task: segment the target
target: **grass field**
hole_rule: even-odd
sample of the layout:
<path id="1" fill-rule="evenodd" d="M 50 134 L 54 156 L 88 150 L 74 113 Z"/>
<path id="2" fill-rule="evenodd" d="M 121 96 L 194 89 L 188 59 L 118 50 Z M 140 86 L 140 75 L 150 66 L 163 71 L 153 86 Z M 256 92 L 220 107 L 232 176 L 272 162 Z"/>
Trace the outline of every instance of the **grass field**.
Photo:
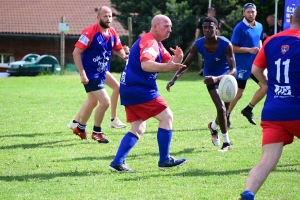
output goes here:
<path id="1" fill-rule="evenodd" d="M 94 141 L 83 141 L 73 134 L 66 126 L 78 111 L 86 97 L 78 75 L 23 77 L 12 77 L 0 79 L 0 191 L 0 199 L 110 199 L 130 200 L 135 199 L 174 199 L 189 200 L 193 199 L 208 200 L 236 200 L 243 190 L 249 170 L 258 162 L 261 154 L 261 129 L 259 125 L 253 126 L 240 114 L 241 109 L 247 105 L 257 87 L 253 80 L 249 81 L 244 96 L 237 105 L 232 115 L 231 120 L 233 128 L 229 130 L 230 138 L 233 143 L 233 150 L 225 153 L 217 152 L 218 148 L 212 145 L 207 124 L 216 117 L 216 112 L 202 79 L 195 73 L 185 74 L 171 89 L 170 93 L 166 91 L 165 87 L 168 80 L 172 77 L 173 73 L 160 73 L 157 80 L 161 95 L 166 99 L 174 114 L 174 132 L 171 147 L 171 155 L 180 158 L 185 157 L 188 161 L 184 166 L 168 171 L 159 171 L 157 167 L 158 155 L 158 149 L 156 139 L 157 121 L 152 119 L 147 122 L 147 131 L 125 161 L 138 172 L 134 174 L 124 174 L 112 173 L 108 170 L 108 166 L 115 154 L 120 141 L 128 129 L 109 129 L 108 125 L 110 114 L 110 109 L 107 113 L 103 125 L 103 130 L 110 141 L 110 144 L 99 144 Z M 274 200 L 284 200 L 299 199 L 300 159 L 299 155 L 300 143 L 297 138 L 294 143 L 285 147 L 282 158 L 277 167 L 271 174 L 257 195 L 257 199 Z M 260 115 L 263 101 L 254 108 L 256 122 L 260 122 Z M 119 106 L 118 111 L 120 120 L 125 121 L 125 114 L 123 106 Z M 88 123 L 87 130 L 90 136 L 93 124 L 92 117 Z M 119 73 L 114 75 L 119 78 Z"/>

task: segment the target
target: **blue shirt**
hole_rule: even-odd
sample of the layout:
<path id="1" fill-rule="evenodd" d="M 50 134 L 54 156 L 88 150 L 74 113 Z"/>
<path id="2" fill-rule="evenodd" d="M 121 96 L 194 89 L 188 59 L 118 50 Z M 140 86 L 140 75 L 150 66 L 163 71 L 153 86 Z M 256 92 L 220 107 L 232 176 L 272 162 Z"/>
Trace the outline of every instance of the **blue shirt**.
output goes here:
<path id="1" fill-rule="evenodd" d="M 170 60 L 171 56 L 163 46 L 162 43 L 158 43 L 154 38 L 152 34 L 147 33 L 136 41 L 131 48 L 127 63 L 123 72 L 120 79 L 120 93 L 121 105 L 127 106 L 145 103 L 150 101 L 160 96 L 158 93 L 158 88 L 156 83 L 156 79 L 158 74 L 157 72 L 148 72 L 143 70 L 141 64 L 141 60 L 146 59 L 161 63 Z"/>
<path id="2" fill-rule="evenodd" d="M 230 43 L 230 41 L 226 38 L 222 36 L 218 37 L 220 41 L 218 47 L 216 51 L 212 53 L 207 51 L 205 47 L 204 42 L 205 38 L 203 37 L 197 40 L 196 39 L 195 45 L 198 52 L 203 56 L 204 60 L 204 68 L 203 70 L 204 76 L 217 76 L 225 74 L 230 71 L 230 69 L 228 65 L 226 57 L 226 52 L 225 54 L 226 49 Z"/>
<path id="3" fill-rule="evenodd" d="M 256 21 L 254 27 L 251 27 L 246 24 L 247 23 L 245 19 L 244 20 L 240 22 L 235 26 L 231 40 L 231 43 L 237 46 L 242 47 L 250 47 L 248 48 L 256 47 L 260 48 L 260 41 L 263 40 L 263 28 L 262 24 Z M 234 53 L 236 62 L 236 67 L 237 71 L 236 75 L 236 79 L 241 80 L 247 80 L 251 75 L 251 71 L 253 62 L 256 56 L 256 54 L 246 53 Z"/>

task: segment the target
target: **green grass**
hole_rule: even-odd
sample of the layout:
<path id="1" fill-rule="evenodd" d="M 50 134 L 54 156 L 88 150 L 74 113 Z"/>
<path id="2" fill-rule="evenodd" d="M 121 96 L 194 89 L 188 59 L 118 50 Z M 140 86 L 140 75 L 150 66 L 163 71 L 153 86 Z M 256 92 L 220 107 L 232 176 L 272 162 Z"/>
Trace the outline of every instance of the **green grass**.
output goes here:
<path id="1" fill-rule="evenodd" d="M 99 144 L 93 141 L 83 141 L 76 137 L 65 125 L 73 118 L 85 100 L 86 96 L 78 75 L 23 77 L 12 77 L 0 79 L 0 199 L 118 199 L 122 200 L 143 199 L 183 199 L 224 200 L 238 199 L 239 195 L 243 190 L 249 170 L 258 162 L 261 154 L 261 129 L 259 125 L 253 126 L 240 114 L 241 109 L 248 104 L 257 87 L 253 81 L 249 81 L 244 96 L 238 104 L 232 114 L 231 120 L 233 128 L 229 130 L 230 138 L 233 143 L 233 150 L 222 154 L 211 143 L 207 124 L 216 117 L 216 111 L 201 78 L 195 73 L 188 73 L 181 77 L 171 89 L 170 93 L 165 90 L 166 83 L 172 77 L 173 73 L 160 73 L 158 81 L 161 95 L 165 98 L 174 114 L 174 132 L 171 147 L 171 154 L 178 158 L 185 157 L 189 160 L 184 166 L 168 171 L 159 171 L 157 167 L 158 153 L 156 134 L 158 123 L 153 119 L 147 121 L 147 131 L 125 161 L 138 172 L 134 174 L 122 174 L 112 173 L 108 170 L 108 166 L 115 154 L 121 139 L 128 129 L 108 129 L 110 109 L 107 113 L 102 128 L 110 140 L 110 144 Z M 300 175 L 299 156 L 300 143 L 297 138 L 294 143 L 285 147 L 282 158 L 277 167 L 271 174 L 257 195 L 257 199 L 287 199 L 299 199 L 298 187 Z M 259 122 L 263 101 L 254 108 L 255 119 Z M 118 111 L 120 120 L 125 121 L 125 114 L 123 106 L 119 106 Z M 92 117 L 88 123 L 87 131 L 91 134 L 93 122 Z M 119 78 L 119 73 L 114 75 Z"/>

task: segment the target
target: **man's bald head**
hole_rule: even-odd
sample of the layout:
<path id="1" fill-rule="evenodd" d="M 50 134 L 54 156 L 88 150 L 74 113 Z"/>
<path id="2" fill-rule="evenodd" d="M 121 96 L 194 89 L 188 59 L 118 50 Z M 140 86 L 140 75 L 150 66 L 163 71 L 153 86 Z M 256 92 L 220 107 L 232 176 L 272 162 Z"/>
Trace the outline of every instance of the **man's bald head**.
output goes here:
<path id="1" fill-rule="evenodd" d="M 163 21 L 167 21 L 171 22 L 171 20 L 169 19 L 170 18 L 164 15 L 159 14 L 159 15 L 154 16 L 153 20 L 152 18 L 151 25 L 154 26 L 156 24 L 158 24 Z"/>
<path id="2" fill-rule="evenodd" d="M 112 13 L 111 9 L 110 8 L 106 6 L 103 6 L 99 8 L 98 11 L 98 16 L 102 15 L 101 14 L 101 13 L 105 13 L 109 12 Z"/>

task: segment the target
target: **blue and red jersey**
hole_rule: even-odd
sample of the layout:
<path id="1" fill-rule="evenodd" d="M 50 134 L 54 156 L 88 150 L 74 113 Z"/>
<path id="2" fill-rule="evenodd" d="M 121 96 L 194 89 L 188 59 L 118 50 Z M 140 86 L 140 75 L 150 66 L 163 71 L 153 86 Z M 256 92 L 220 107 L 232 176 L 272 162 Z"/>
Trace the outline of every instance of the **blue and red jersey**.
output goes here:
<path id="1" fill-rule="evenodd" d="M 106 76 L 106 71 L 109 70 L 111 59 L 113 52 L 113 50 L 117 51 L 122 49 L 123 47 L 120 40 L 118 35 L 114 28 L 108 28 L 109 35 L 104 34 L 100 29 L 98 24 L 95 24 L 82 31 L 81 35 L 75 46 L 83 50 L 82 57 L 82 63 L 88 79 L 102 78 L 100 79 L 105 80 Z"/>
<path id="2" fill-rule="evenodd" d="M 268 71 L 268 85 L 267 94 L 262 113 L 262 120 L 271 121 L 281 121 L 300 120 L 300 56 L 300 30 L 289 29 L 270 37 L 265 41 L 263 47 L 258 54 L 254 62 L 254 65 L 260 68 L 266 68 Z"/>
<path id="3" fill-rule="evenodd" d="M 151 60 L 160 63 L 168 62 L 171 58 L 170 54 L 164 47 L 162 43 L 156 41 L 151 33 L 147 33 L 137 40 L 130 49 L 130 53 L 124 70 L 121 76 L 120 81 L 120 94 L 121 104 L 127 106 L 139 104 L 148 102 L 160 96 L 158 93 L 158 88 L 156 82 L 158 72 L 147 72 L 142 69 L 141 62 L 144 61 Z"/>
<path id="4" fill-rule="evenodd" d="M 204 42 L 205 38 L 203 37 L 197 40 L 196 39 L 195 45 L 198 52 L 203 56 L 204 60 L 204 66 L 203 73 L 204 71 L 204 76 L 217 76 L 225 74 L 229 72 L 230 70 L 229 66 L 227 62 L 226 55 L 225 53 L 226 49 L 230 43 L 230 41 L 226 38 L 222 36 L 218 38 L 220 39 L 218 47 L 216 51 L 214 52 L 209 52 L 206 50 Z"/>

